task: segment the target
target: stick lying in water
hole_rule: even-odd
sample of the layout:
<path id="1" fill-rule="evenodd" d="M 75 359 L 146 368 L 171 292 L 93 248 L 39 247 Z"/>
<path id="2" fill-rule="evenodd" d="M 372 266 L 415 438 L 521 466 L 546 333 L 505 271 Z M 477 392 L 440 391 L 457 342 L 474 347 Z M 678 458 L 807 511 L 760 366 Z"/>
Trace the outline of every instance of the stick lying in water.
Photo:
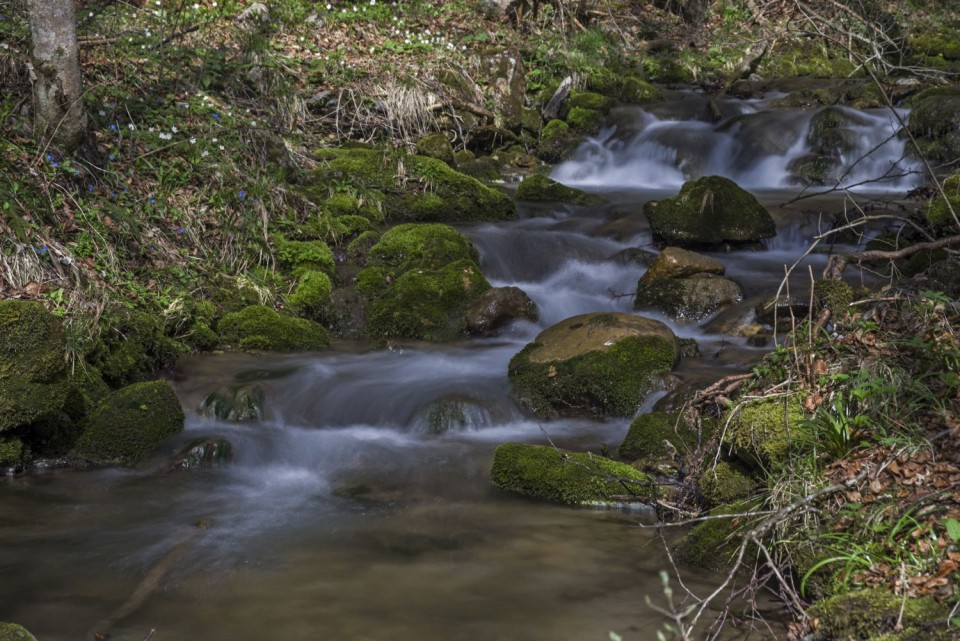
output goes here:
<path id="1" fill-rule="evenodd" d="M 176 545 L 170 551 L 167 555 L 151 568 L 130 597 L 116 610 L 109 616 L 96 623 L 83 638 L 101 641 L 108 638 L 110 630 L 120 621 L 139 609 L 159 586 L 162 580 L 189 545 L 203 529 L 207 529 L 212 524 L 208 518 L 198 521 L 194 530 L 189 533 Z M 156 631 L 152 629 L 146 638 L 151 638 Z"/>

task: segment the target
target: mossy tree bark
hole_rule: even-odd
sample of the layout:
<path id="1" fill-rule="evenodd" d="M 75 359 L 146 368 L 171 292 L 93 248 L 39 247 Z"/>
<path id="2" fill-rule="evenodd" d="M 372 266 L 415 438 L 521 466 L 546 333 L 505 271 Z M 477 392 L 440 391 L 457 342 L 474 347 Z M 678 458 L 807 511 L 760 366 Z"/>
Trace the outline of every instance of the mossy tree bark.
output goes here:
<path id="1" fill-rule="evenodd" d="M 36 138 L 44 144 L 52 141 L 65 150 L 73 150 L 83 145 L 87 137 L 87 117 L 83 100 L 83 81 L 79 63 L 74 5 L 73 0 L 27 0 L 33 47 L 32 59 L 35 77 L 33 87 L 34 131 Z"/>

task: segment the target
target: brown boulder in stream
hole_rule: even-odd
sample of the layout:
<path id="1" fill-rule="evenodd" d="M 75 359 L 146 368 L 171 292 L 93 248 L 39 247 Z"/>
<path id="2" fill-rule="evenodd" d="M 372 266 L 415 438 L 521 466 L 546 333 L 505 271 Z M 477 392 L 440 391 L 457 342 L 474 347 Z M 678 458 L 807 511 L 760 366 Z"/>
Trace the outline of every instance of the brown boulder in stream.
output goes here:
<path id="1" fill-rule="evenodd" d="M 534 321 L 540 316 L 535 304 L 524 291 L 516 287 L 507 287 L 493 288 L 486 291 L 476 300 L 466 313 L 466 323 L 468 332 L 475 334 L 485 334 L 495 331 L 515 319 L 525 319 Z"/>

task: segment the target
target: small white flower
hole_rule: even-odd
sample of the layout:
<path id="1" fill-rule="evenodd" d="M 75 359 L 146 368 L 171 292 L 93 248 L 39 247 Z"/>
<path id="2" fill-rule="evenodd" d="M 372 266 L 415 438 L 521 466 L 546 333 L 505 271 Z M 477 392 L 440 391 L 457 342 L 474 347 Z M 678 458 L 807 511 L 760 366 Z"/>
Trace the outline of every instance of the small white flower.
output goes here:
<path id="1" fill-rule="evenodd" d="M 135 130 L 135 126 L 133 123 L 129 123 L 127 127 L 128 127 L 128 130 L 133 131 Z"/>
<path id="2" fill-rule="evenodd" d="M 207 150 L 203 150 L 201 154 L 201 157 L 206 157 L 209 155 L 209 151 Z"/>
<path id="3" fill-rule="evenodd" d="M 189 140 L 189 141 L 191 145 L 195 145 L 196 143 L 197 142 L 195 137 L 191 137 Z"/>
<path id="4" fill-rule="evenodd" d="M 219 145 L 219 150 L 221 151 L 225 151 L 225 147 L 223 145 Z"/>
<path id="5" fill-rule="evenodd" d="M 171 132 L 173 133 L 177 133 L 178 131 L 178 129 L 175 125 L 171 127 Z"/>
<path id="6" fill-rule="evenodd" d="M 152 133 L 156 131 L 156 128 L 154 127 L 149 127 L 148 132 Z"/>
<path id="7" fill-rule="evenodd" d="M 327 5 L 326 3 L 326 9 L 329 10 L 327 11 L 332 10 L 332 5 L 328 3 Z"/>
<path id="8" fill-rule="evenodd" d="M 200 5 L 198 3 L 194 3 L 193 5 L 193 9 L 195 10 L 199 10 L 200 9 Z"/>
<path id="9" fill-rule="evenodd" d="M 214 137 L 215 138 L 212 138 L 211 142 L 215 144 L 218 142 L 218 138 Z"/>
<path id="10" fill-rule="evenodd" d="M 93 11 L 89 12 L 88 17 L 92 18 L 94 15 Z"/>
<path id="11" fill-rule="evenodd" d="M 105 111 L 103 110 L 99 110 L 98 114 L 100 115 L 98 116 L 104 117 L 105 115 Z"/>

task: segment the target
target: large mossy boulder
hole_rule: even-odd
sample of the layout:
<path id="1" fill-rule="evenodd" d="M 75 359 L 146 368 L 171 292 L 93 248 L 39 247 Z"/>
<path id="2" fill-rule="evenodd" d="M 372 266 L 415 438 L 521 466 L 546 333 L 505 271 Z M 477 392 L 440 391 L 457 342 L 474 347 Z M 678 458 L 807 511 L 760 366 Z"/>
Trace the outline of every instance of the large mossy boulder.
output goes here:
<path id="1" fill-rule="evenodd" d="M 525 178 L 519 185 L 517 189 L 517 200 L 544 202 L 549 202 L 580 205 L 590 205 L 601 204 L 605 202 L 604 198 L 562 184 L 542 174 L 534 174 Z"/>
<path id="2" fill-rule="evenodd" d="M 845 593 L 825 599 L 813 605 L 807 612 L 808 619 L 818 621 L 812 637 L 813 641 L 846 641 L 850 639 L 882 639 L 892 641 L 947 641 L 956 639 L 955 631 L 951 631 L 948 623 L 949 609 L 930 597 L 910 598 L 894 594 L 884 588 L 872 588 Z"/>
<path id="3" fill-rule="evenodd" d="M 505 443 L 496 448 L 491 474 L 492 483 L 503 490 L 533 498 L 571 505 L 598 505 L 621 502 L 624 495 L 646 498 L 655 498 L 655 490 L 651 483 L 652 478 L 627 465 L 596 455 L 563 451 L 551 447 L 516 443 Z"/>
<path id="4" fill-rule="evenodd" d="M 948 235 L 960 233 L 954 214 L 960 219 L 960 173 L 955 173 L 944 180 L 942 184 L 943 190 L 946 195 L 946 199 L 937 193 L 923 208 L 924 215 L 930 225 L 938 235 Z M 953 212 L 951 215 L 951 207 Z"/>
<path id="5" fill-rule="evenodd" d="M 457 163 L 452 144 L 445 134 L 439 132 L 435 132 L 425 136 L 416 142 L 416 147 L 418 154 L 424 156 L 436 159 L 441 161 L 453 168 L 457 168 Z"/>
<path id="6" fill-rule="evenodd" d="M 57 415 L 64 406 L 68 392 L 65 352 L 65 335 L 61 322 L 38 302 L 15 300 L 2 300 L 0 304 L 0 432 L 27 425 Z"/>
<path id="7" fill-rule="evenodd" d="M 659 381 L 660 375 L 672 369 L 679 357 L 678 341 L 670 329 L 661 322 L 635 315 L 620 313 L 590 313 L 569 318 L 543 331 L 509 362 L 509 376 L 519 402 L 541 416 L 575 415 L 594 416 L 630 416 Z"/>
<path id="8" fill-rule="evenodd" d="M 164 441 L 184 428 L 184 414 L 176 395 L 170 385 L 164 381 L 151 381 L 127 386 L 108 397 L 96 408 L 89 418 L 84 431 L 77 443 L 75 452 L 82 458 L 96 464 L 131 464 L 135 463 L 157 448 Z"/>
<path id="9" fill-rule="evenodd" d="M 225 315 L 220 321 L 218 328 L 224 344 L 241 350 L 293 351 L 321 350 L 329 346 L 329 336 L 326 330 L 316 322 L 306 319 L 280 315 L 274 309 L 261 305 L 251 305 L 242 310 Z"/>
<path id="10" fill-rule="evenodd" d="M 634 304 L 636 309 L 651 309 L 661 311 L 675 318 L 699 319 L 742 299 L 742 290 L 736 282 L 723 277 L 725 269 L 721 261 L 680 248 L 669 247 L 664 249 L 638 282 Z"/>
<path id="11" fill-rule="evenodd" d="M 566 122 L 558 119 L 549 121 L 542 129 L 540 135 L 540 143 L 537 150 L 537 157 L 547 162 L 554 163 L 564 160 L 573 152 L 584 139 L 583 134 L 572 130 Z"/>
<path id="12" fill-rule="evenodd" d="M 737 186 L 735 182 L 721 176 L 708 176 L 686 182 L 677 196 L 657 201 L 650 201 L 645 204 L 643 212 L 649 221 L 653 234 L 668 244 L 683 246 L 714 246 L 726 243 L 740 244 L 757 242 L 763 239 L 773 237 L 776 233 L 775 223 L 769 213 L 753 195 Z"/>
<path id="13" fill-rule="evenodd" d="M 467 237 L 447 225 L 410 223 L 391 228 L 368 253 L 368 267 L 357 275 L 357 290 L 366 298 L 367 334 L 377 338 L 406 338 L 432 340 L 446 340 L 462 334 L 466 331 L 466 312 L 490 286 L 477 266 L 478 253 Z"/>
<path id="14" fill-rule="evenodd" d="M 721 424 L 725 425 L 724 442 L 740 460 L 749 465 L 764 468 L 783 461 L 789 450 L 791 439 L 795 437 L 801 428 L 801 422 L 806 419 L 800 394 L 784 394 L 744 400 L 726 412 L 721 418 Z"/>
<path id="15" fill-rule="evenodd" d="M 101 318 L 99 339 L 86 356 L 86 361 L 98 369 L 104 381 L 112 387 L 117 388 L 152 377 L 158 369 L 174 362 L 183 352 L 183 347 L 168 337 L 165 331 L 165 322 L 162 316 L 136 310 L 119 309 L 109 312 Z"/>
<path id="16" fill-rule="evenodd" d="M 960 155 L 960 88 L 949 86 L 929 89 L 918 94 L 911 101 L 912 110 L 910 116 L 908 128 L 919 144 L 922 151 L 929 160 L 938 163 L 953 163 Z"/>
<path id="17" fill-rule="evenodd" d="M 317 202 L 321 202 L 341 183 L 348 182 L 367 199 L 379 202 L 388 220 L 399 221 L 449 222 L 505 220 L 515 216 L 516 210 L 513 201 L 503 193 L 485 185 L 473 178 L 457 172 L 442 161 L 429 157 L 375 149 L 343 149 L 324 149 L 317 153 L 318 166 L 306 191 Z"/>

